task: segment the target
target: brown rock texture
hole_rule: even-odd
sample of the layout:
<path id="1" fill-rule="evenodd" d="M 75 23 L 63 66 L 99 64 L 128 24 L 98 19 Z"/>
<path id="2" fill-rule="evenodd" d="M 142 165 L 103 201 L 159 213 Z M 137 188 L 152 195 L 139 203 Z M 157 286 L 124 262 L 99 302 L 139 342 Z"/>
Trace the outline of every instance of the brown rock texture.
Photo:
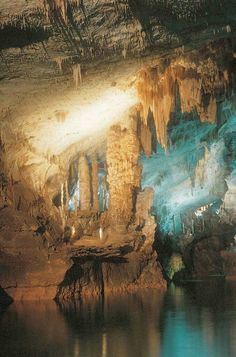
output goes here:
<path id="1" fill-rule="evenodd" d="M 35 233 L 38 225 L 35 219 L 28 216 L 21 212 L 16 212 L 10 208 L 6 208 L 1 212 L 0 221 L 0 267 L 0 279 L 2 288 L 15 300 L 37 300 L 52 299 L 55 297 L 58 284 L 63 280 L 65 272 L 71 264 L 64 251 L 55 250 L 56 248 L 50 238 L 48 232 L 41 233 Z"/>
<path id="2" fill-rule="evenodd" d="M 95 247 L 88 249 L 88 247 L 72 248 L 74 256 L 73 260 L 75 264 L 67 272 L 63 281 L 59 284 L 56 297 L 59 300 L 77 299 L 82 297 L 114 294 L 122 292 L 134 291 L 138 289 L 152 288 L 162 290 L 166 288 L 166 282 L 163 277 L 161 267 L 157 260 L 157 254 L 154 252 L 149 242 L 147 245 L 145 239 L 141 236 L 125 241 L 121 241 L 115 245 L 110 242 L 110 246 Z"/>

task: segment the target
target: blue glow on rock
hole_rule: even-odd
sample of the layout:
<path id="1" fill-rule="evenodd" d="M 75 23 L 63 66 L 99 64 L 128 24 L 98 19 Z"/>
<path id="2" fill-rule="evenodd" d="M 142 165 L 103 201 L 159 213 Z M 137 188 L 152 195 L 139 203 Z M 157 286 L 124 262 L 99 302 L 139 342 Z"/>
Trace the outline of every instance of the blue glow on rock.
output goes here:
<path id="1" fill-rule="evenodd" d="M 153 205 L 153 212 L 157 217 L 159 225 L 160 231 L 165 234 L 170 233 L 178 236 L 182 231 L 182 215 L 189 211 L 194 212 L 197 208 L 207 205 L 211 206 L 211 210 L 217 210 L 227 190 L 227 183 L 236 180 L 236 113 L 232 108 L 231 103 L 225 103 L 221 109 L 221 116 L 223 124 L 218 128 L 215 124 L 203 123 L 195 119 L 188 120 L 181 118 L 178 123 L 173 125 L 169 131 L 169 147 L 166 152 L 159 144 L 156 152 L 149 158 L 141 155 L 141 164 L 143 165 L 142 180 L 142 188 L 151 187 L 155 190 Z"/>

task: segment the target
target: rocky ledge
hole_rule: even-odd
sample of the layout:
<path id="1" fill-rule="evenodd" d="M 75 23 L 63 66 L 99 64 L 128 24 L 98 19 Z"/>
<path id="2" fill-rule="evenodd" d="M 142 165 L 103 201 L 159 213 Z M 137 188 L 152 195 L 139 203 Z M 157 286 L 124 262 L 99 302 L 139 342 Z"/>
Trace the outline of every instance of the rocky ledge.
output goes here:
<path id="1" fill-rule="evenodd" d="M 93 296 L 126 291 L 130 291 L 140 288 L 157 288 L 164 289 L 167 285 L 162 275 L 161 268 L 157 260 L 157 254 L 152 247 L 152 239 L 148 239 L 141 232 L 130 232 L 121 236 L 116 233 L 102 240 L 97 236 L 84 236 L 78 240 L 67 244 L 60 242 L 51 244 L 45 239 L 45 235 L 38 232 L 36 219 L 25 216 L 22 212 L 17 213 L 6 206 L 1 215 L 0 254 L 0 264 L 2 268 L 0 274 L 2 293 L 7 294 L 15 300 L 33 300 L 54 299 L 61 300 L 77 298 L 84 296 Z"/>

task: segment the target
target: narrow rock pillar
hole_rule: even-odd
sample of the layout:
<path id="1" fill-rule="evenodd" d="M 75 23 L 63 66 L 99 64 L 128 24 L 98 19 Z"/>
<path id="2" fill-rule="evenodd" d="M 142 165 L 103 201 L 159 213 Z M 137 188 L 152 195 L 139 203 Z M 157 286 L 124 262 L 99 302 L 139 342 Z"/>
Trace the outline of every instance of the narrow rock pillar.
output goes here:
<path id="1" fill-rule="evenodd" d="M 91 183 L 89 165 L 86 156 L 82 155 L 79 159 L 78 170 L 79 175 L 80 191 L 80 209 L 83 210 L 89 210 L 91 207 Z"/>
<path id="2" fill-rule="evenodd" d="M 93 205 L 93 209 L 98 210 L 99 210 L 98 190 L 98 163 L 96 158 L 94 158 L 92 162 L 92 183 L 93 201 L 92 199 Z"/>

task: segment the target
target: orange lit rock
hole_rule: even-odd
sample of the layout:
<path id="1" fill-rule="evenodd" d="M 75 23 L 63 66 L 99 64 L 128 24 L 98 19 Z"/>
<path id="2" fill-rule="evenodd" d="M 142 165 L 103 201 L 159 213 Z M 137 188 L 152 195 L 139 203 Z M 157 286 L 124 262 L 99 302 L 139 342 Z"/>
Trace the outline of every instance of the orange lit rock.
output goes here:
<path id="1" fill-rule="evenodd" d="M 140 70 L 137 82 L 137 88 L 142 106 L 140 113 L 144 124 L 147 124 L 147 119 L 149 110 L 152 112 L 155 122 L 157 138 L 161 145 L 166 149 L 168 140 L 167 133 L 167 129 L 176 108 L 176 96 L 179 94 L 181 109 L 182 113 L 189 113 L 194 110 L 198 113 L 199 117 L 202 122 L 206 122 L 215 123 L 217 114 L 217 97 L 219 93 L 226 93 L 229 82 L 229 72 L 225 69 L 219 68 L 216 62 L 211 58 L 201 61 L 196 57 L 194 61 L 184 57 L 179 57 L 165 66 L 164 71 L 160 60 L 155 66 Z"/>

